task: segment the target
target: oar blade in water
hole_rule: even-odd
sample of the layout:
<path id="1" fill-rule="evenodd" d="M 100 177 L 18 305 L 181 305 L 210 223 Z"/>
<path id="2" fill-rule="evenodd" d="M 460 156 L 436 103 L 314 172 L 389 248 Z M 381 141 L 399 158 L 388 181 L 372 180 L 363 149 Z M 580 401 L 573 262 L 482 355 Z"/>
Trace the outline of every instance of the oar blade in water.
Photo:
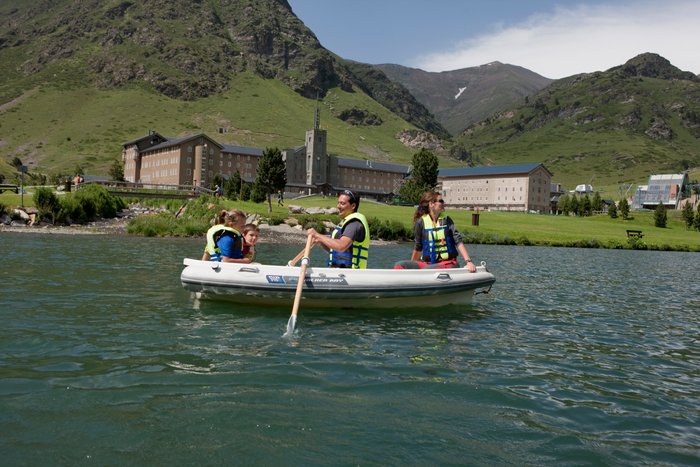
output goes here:
<path id="1" fill-rule="evenodd" d="M 297 315 L 291 315 L 289 319 L 287 325 L 287 329 L 283 337 L 290 337 L 293 335 L 295 328 Z"/>

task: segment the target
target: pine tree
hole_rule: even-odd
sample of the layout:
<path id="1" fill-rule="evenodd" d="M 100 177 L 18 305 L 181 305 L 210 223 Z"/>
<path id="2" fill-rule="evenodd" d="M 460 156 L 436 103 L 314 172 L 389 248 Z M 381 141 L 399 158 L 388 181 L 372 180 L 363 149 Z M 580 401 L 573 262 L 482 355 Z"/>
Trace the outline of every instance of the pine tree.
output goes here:
<path id="1" fill-rule="evenodd" d="M 579 211 L 581 216 L 590 216 L 591 214 L 591 202 L 589 197 L 586 193 L 579 204 Z"/>
<path id="2" fill-rule="evenodd" d="M 571 197 L 569 204 L 569 208 L 574 215 L 578 215 L 579 207 L 579 201 L 578 199 L 575 195 Z"/>
<path id="3" fill-rule="evenodd" d="M 615 204 L 614 203 L 610 205 L 608 209 L 608 216 L 614 219 L 618 217 L 617 208 Z"/>
<path id="4" fill-rule="evenodd" d="M 620 200 L 619 205 L 619 210 L 621 215 L 624 220 L 628 219 L 630 210 L 629 204 L 626 198 L 624 198 Z"/>
<path id="5" fill-rule="evenodd" d="M 570 208 L 570 199 L 568 195 L 567 194 L 563 194 L 559 199 L 557 205 L 557 210 L 561 212 L 566 216 L 568 216 Z"/>
<path id="6" fill-rule="evenodd" d="M 688 202 L 686 202 L 682 210 L 682 218 L 685 224 L 687 230 L 693 228 L 694 219 L 694 215 L 692 205 Z"/>
<path id="7" fill-rule="evenodd" d="M 662 202 L 659 202 L 655 210 L 654 217 L 655 227 L 665 228 L 667 224 L 667 211 L 665 207 Z"/>
<path id="8" fill-rule="evenodd" d="M 597 192 L 593 195 L 593 199 L 591 203 L 591 207 L 593 211 L 595 211 L 599 212 L 603 210 L 603 201 L 599 193 Z"/>
<path id="9" fill-rule="evenodd" d="M 286 166 L 281 151 L 277 148 L 266 148 L 259 162 L 257 169 L 257 174 L 253 189 L 253 201 L 259 200 L 261 195 L 267 198 L 268 206 L 268 212 L 272 212 L 271 194 L 284 189 L 287 182 L 286 177 Z"/>

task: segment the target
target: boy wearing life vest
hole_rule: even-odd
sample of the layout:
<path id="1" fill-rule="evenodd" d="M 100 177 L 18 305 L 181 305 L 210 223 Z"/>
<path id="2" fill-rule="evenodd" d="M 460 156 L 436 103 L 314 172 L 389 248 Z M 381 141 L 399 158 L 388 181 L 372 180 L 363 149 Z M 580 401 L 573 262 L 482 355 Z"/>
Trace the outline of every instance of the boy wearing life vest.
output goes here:
<path id="1" fill-rule="evenodd" d="M 395 264 L 394 269 L 453 268 L 460 267 L 457 258 L 461 254 L 466 264 L 466 268 L 471 272 L 475 272 L 476 268 L 451 218 L 444 213 L 444 199 L 440 193 L 430 191 L 423 194 L 414 216 L 414 235 L 415 245 L 410 260 L 400 261 Z"/>
<path id="2" fill-rule="evenodd" d="M 357 212 L 361 198 L 350 190 L 345 190 L 338 197 L 337 207 L 342 220 L 329 236 L 318 233 L 314 228 L 308 229 L 307 234 L 313 237 L 314 244 L 320 244 L 329 254 L 327 265 L 330 267 L 363 269 L 367 267 L 369 244 L 369 227 L 365 216 Z"/>
<path id="3" fill-rule="evenodd" d="M 246 224 L 243 232 L 244 237 L 243 248 L 243 254 L 244 258 L 248 260 L 248 262 L 252 262 L 255 254 L 255 245 L 259 235 L 259 230 L 256 224 L 250 223 Z"/>

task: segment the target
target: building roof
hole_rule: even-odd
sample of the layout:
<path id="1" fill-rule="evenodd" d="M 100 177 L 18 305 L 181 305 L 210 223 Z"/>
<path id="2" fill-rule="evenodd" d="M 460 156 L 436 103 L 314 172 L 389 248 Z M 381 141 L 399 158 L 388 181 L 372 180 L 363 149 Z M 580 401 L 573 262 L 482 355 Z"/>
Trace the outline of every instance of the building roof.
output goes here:
<path id="1" fill-rule="evenodd" d="M 227 144 L 222 144 L 222 152 L 237 154 L 246 155 L 258 156 L 262 156 L 264 151 L 262 149 L 251 147 L 239 146 Z"/>
<path id="2" fill-rule="evenodd" d="M 158 138 L 169 139 L 165 137 L 164 137 L 158 133 L 153 131 L 151 132 L 150 133 L 146 135 L 125 143 L 123 145 L 124 147 L 139 143 L 143 141 L 147 141 L 155 137 Z"/>
<path id="3" fill-rule="evenodd" d="M 490 166 L 468 167 L 444 169 L 439 170 L 438 177 L 461 177 L 484 176 L 505 175 L 528 174 L 541 167 L 551 174 L 542 163 L 524 163 L 522 164 L 515 164 L 495 166 Z"/>
<path id="4" fill-rule="evenodd" d="M 410 170 L 410 166 L 395 164 L 359 159 L 341 157 L 337 157 L 338 166 L 351 168 L 364 169 L 370 169 L 388 172 L 393 172 L 397 173 L 408 174 Z"/>
<path id="5" fill-rule="evenodd" d="M 222 145 L 209 137 L 203 133 L 191 135 L 175 138 L 169 137 L 165 137 L 166 141 L 160 144 L 147 148 L 144 152 L 162 149 L 171 147 L 178 146 L 188 141 L 193 140 L 199 138 L 206 138 L 210 142 L 219 147 L 222 148 Z"/>
<path id="6" fill-rule="evenodd" d="M 655 175 L 652 175 L 648 178 L 650 182 L 661 182 L 670 183 L 674 182 L 679 183 L 685 180 L 687 174 L 659 174 Z"/>

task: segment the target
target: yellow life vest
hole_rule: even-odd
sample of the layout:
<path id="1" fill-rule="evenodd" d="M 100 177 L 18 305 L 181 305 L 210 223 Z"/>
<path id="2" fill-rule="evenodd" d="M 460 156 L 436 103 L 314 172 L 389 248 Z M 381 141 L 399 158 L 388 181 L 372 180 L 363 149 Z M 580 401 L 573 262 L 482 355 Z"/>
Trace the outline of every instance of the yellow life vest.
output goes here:
<path id="1" fill-rule="evenodd" d="M 211 258 L 219 255 L 220 251 L 216 245 L 216 240 L 226 231 L 233 233 L 234 235 L 241 236 L 241 234 L 237 230 L 222 224 L 218 224 L 213 226 L 208 230 L 206 234 L 206 238 L 207 242 L 205 248 L 205 252 L 209 254 Z"/>
<path id="2" fill-rule="evenodd" d="M 365 235 L 362 242 L 355 241 L 354 239 L 350 251 L 339 252 L 331 249 L 329 252 L 328 267 L 350 267 L 354 269 L 366 269 L 368 260 L 368 252 L 370 241 L 370 233 L 368 224 L 365 216 L 360 213 L 352 213 L 342 220 L 342 221 L 334 230 L 331 234 L 331 238 L 340 238 L 344 226 L 352 220 L 359 220 L 362 224 L 365 231 Z"/>
<path id="3" fill-rule="evenodd" d="M 457 256 L 457 252 L 454 240 L 451 235 L 446 235 L 448 230 L 447 216 L 442 212 L 437 219 L 437 225 L 433 223 L 432 218 L 427 214 L 422 217 L 424 227 L 422 240 L 423 250 L 422 252 L 423 260 L 433 264 L 453 258 Z"/>

